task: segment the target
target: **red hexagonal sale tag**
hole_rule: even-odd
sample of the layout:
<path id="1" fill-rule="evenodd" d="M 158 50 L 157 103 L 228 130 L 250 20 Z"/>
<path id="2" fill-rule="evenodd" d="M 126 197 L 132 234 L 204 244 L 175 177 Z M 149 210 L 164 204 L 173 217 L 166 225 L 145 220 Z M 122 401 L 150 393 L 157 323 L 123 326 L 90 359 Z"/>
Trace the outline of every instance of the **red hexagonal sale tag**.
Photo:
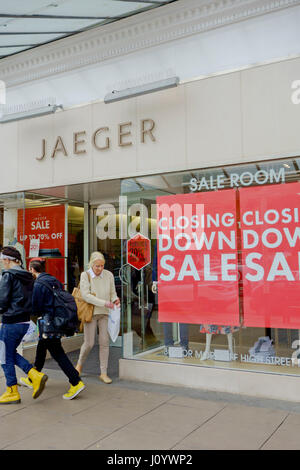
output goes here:
<path id="1" fill-rule="evenodd" d="M 139 233 L 127 241 L 127 263 L 136 269 L 140 270 L 146 266 L 151 262 L 151 245 L 150 240 L 146 237 Z"/>

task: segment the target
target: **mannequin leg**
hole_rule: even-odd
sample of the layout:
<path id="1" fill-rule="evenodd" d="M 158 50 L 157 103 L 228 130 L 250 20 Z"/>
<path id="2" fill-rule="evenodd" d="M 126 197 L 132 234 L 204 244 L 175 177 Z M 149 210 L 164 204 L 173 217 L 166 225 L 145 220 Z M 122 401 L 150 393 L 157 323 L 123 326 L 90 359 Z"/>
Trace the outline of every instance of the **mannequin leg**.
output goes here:
<path id="1" fill-rule="evenodd" d="M 180 323 L 179 326 L 180 339 L 180 343 L 181 347 L 187 351 L 188 351 L 189 347 L 188 348 L 189 338 L 189 326 L 188 324 Z"/>
<path id="2" fill-rule="evenodd" d="M 233 338 L 232 333 L 228 333 L 230 334 L 227 334 L 228 343 L 228 347 L 231 359 L 233 356 Z"/>
<path id="3" fill-rule="evenodd" d="M 212 336 L 212 334 L 207 333 L 206 336 L 206 347 L 204 352 L 201 358 L 201 362 L 203 360 L 207 360 L 209 357 L 210 352 L 210 348 Z"/>

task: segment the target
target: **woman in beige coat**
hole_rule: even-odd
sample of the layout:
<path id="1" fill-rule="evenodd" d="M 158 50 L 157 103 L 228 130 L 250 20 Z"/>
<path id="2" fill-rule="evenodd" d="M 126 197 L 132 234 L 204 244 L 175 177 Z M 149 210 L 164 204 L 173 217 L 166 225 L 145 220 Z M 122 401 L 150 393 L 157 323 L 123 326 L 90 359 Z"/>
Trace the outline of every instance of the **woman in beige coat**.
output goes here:
<path id="1" fill-rule="evenodd" d="M 98 327 L 99 341 L 100 378 L 104 383 L 108 384 L 113 381 L 107 376 L 107 371 L 109 352 L 108 317 L 109 309 L 115 306 L 120 306 L 120 301 L 116 293 L 114 278 L 112 273 L 104 269 L 105 259 L 101 252 L 92 252 L 88 271 L 81 273 L 80 282 L 80 289 L 82 297 L 86 302 L 94 305 L 93 317 L 91 323 L 84 323 L 84 343 L 82 344 L 76 370 L 81 374 L 83 365 L 89 353 L 94 345 L 97 327 Z"/>

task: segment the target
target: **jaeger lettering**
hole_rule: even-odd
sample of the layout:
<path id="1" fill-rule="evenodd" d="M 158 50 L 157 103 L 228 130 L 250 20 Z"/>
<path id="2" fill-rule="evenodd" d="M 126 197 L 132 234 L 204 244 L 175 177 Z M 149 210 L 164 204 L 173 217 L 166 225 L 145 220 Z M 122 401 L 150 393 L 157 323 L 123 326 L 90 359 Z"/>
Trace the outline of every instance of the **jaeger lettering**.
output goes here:
<path id="1" fill-rule="evenodd" d="M 50 147 L 49 156 L 53 158 L 60 154 L 67 157 L 69 154 L 67 145 L 65 139 L 61 136 L 57 136 L 53 144 L 49 144 L 46 139 L 42 138 L 41 148 L 42 148 L 40 156 L 35 158 L 40 161 L 46 158 Z M 104 151 L 110 149 L 112 146 L 112 137 L 111 137 L 113 130 L 107 126 L 96 128 L 90 137 L 92 145 L 97 151 Z M 122 148 L 134 145 L 134 124 L 131 122 L 125 122 L 117 125 L 117 145 Z M 140 143 L 155 142 L 156 140 L 154 133 L 155 123 L 152 119 L 141 119 L 139 125 Z M 84 129 L 73 133 L 72 143 L 73 151 L 73 155 L 83 155 L 87 153 L 86 145 L 88 140 L 87 133 Z"/>

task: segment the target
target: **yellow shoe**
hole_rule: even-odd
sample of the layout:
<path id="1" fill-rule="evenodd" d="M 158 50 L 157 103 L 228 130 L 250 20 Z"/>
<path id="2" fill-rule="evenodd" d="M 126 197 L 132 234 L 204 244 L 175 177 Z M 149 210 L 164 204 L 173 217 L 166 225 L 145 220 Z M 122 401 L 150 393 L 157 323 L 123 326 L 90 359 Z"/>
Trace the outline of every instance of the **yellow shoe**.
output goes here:
<path id="1" fill-rule="evenodd" d="M 63 395 L 63 399 L 70 400 L 76 397 L 81 391 L 85 389 L 85 386 L 83 382 L 81 381 L 75 386 L 71 386 L 67 393 Z"/>
<path id="2" fill-rule="evenodd" d="M 46 381 L 48 380 L 48 376 L 43 373 L 39 372 L 34 368 L 32 368 L 28 373 L 28 378 L 31 380 L 33 388 L 33 392 L 32 396 L 35 400 L 41 394 L 44 389 Z"/>
<path id="3" fill-rule="evenodd" d="M 0 405 L 5 404 L 17 404 L 21 402 L 21 398 L 19 394 L 17 385 L 15 385 L 13 386 L 7 387 L 6 392 L 0 396 Z"/>
<path id="4" fill-rule="evenodd" d="M 99 377 L 100 380 L 102 381 L 106 384 L 108 384 L 112 383 L 112 379 L 111 378 L 106 375 L 108 374 L 101 374 Z"/>
<path id="5" fill-rule="evenodd" d="M 20 380 L 21 385 L 23 385 L 29 388 L 33 389 L 33 386 L 31 380 L 27 377 L 21 377 Z"/>

